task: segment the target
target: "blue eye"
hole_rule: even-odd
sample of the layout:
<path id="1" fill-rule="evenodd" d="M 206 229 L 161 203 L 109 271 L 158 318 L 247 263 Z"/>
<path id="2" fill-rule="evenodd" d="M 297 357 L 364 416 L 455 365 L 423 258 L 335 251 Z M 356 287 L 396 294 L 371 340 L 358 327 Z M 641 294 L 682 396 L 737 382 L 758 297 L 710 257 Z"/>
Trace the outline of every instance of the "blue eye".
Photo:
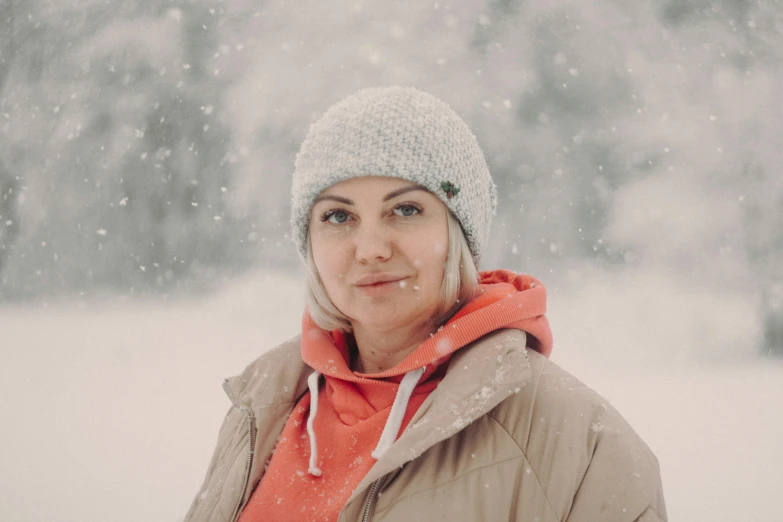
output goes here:
<path id="1" fill-rule="evenodd" d="M 404 217 L 410 217 L 421 212 L 419 208 L 413 205 L 409 204 L 398 205 L 394 210 L 394 212 L 397 216 Z"/>
<path id="2" fill-rule="evenodd" d="M 321 221 L 327 221 L 333 224 L 341 224 L 347 221 L 349 217 L 348 213 L 342 210 L 332 210 L 327 212 L 322 216 Z"/>

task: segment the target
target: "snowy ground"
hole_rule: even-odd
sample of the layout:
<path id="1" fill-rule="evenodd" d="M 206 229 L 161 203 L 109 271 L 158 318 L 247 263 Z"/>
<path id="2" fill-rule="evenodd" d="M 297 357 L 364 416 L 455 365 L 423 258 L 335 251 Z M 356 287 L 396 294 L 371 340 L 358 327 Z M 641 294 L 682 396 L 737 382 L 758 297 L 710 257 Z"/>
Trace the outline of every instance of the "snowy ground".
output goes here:
<path id="1" fill-rule="evenodd" d="M 203 476 L 221 419 L 229 405 L 220 387 L 223 377 L 236 373 L 261 352 L 296 332 L 301 314 L 300 283 L 281 276 L 261 274 L 236 283 L 220 295 L 201 302 L 55 306 L 31 309 L 0 309 L 0 519 L 18 522 L 57 521 L 180 521 Z M 783 495 L 778 494 L 783 472 L 783 362 L 754 357 L 749 340 L 754 326 L 738 327 L 743 310 L 725 310 L 730 326 L 717 319 L 711 295 L 689 293 L 683 309 L 660 306 L 652 289 L 668 283 L 636 278 L 636 302 L 644 302 L 647 311 L 667 308 L 662 317 L 628 304 L 627 284 L 587 286 L 578 294 L 567 295 L 550 290 L 550 316 L 556 341 L 553 359 L 607 397 L 626 416 L 659 457 L 671 521 L 779 521 L 783 515 Z M 684 311 L 707 306 L 704 317 L 688 317 Z"/>

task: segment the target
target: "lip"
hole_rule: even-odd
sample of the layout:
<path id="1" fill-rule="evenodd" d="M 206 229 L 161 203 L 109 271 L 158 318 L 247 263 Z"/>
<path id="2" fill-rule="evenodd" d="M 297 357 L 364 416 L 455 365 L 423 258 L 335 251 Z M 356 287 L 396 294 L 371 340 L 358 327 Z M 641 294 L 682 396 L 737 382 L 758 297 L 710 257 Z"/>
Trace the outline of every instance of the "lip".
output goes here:
<path id="1" fill-rule="evenodd" d="M 368 274 L 359 279 L 354 285 L 358 291 L 368 297 L 378 297 L 388 295 L 401 289 L 401 281 L 407 280 L 408 276 L 403 276 L 388 274 Z"/>
<path id="2" fill-rule="evenodd" d="M 388 283 L 397 282 L 407 278 L 407 276 L 396 275 L 385 273 L 375 273 L 373 274 L 367 274 L 358 279 L 354 284 L 354 286 L 361 287 L 368 287 Z"/>

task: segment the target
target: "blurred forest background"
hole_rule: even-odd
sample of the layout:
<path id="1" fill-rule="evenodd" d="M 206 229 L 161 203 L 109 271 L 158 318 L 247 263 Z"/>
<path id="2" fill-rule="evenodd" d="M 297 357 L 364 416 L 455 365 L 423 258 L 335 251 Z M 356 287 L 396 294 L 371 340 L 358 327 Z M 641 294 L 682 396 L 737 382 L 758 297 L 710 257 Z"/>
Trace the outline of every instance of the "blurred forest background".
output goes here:
<path id="1" fill-rule="evenodd" d="M 524 0 L 397 1 L 383 2 L 308 0 L 0 0 L 0 304 L 37 303 L 95 296 L 190 295 L 216 289 L 240 274 L 260 267 L 298 271 L 298 257 L 288 237 L 289 185 L 295 154 L 310 125 L 333 103 L 362 87 L 396 84 L 417 86 L 447 101 L 472 126 L 502 194 L 485 268 L 504 267 L 535 274 L 549 286 L 585 284 L 594 272 L 625 274 L 630 279 L 655 276 L 657 293 L 711 296 L 710 322 L 731 328 L 738 302 L 751 308 L 759 335 L 748 342 L 756 354 L 783 354 L 783 4 L 775 0 L 599 0 L 595 2 Z"/>

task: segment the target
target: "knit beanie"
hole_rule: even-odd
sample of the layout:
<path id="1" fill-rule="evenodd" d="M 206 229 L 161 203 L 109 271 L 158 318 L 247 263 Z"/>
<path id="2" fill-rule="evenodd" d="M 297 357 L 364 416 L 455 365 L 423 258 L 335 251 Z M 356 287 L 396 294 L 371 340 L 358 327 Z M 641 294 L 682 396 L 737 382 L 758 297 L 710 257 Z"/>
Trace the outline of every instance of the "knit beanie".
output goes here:
<path id="1" fill-rule="evenodd" d="M 445 102 L 416 88 L 395 86 L 363 89 L 332 106 L 311 126 L 296 158 L 292 186 L 291 217 L 293 237 L 302 258 L 306 260 L 308 227 L 311 208 L 318 195 L 332 184 L 351 178 L 365 176 L 382 176 L 399 178 L 417 183 L 439 197 L 460 222 L 477 267 L 488 242 L 491 221 L 496 211 L 497 191 L 477 140 L 466 124 Z"/>

